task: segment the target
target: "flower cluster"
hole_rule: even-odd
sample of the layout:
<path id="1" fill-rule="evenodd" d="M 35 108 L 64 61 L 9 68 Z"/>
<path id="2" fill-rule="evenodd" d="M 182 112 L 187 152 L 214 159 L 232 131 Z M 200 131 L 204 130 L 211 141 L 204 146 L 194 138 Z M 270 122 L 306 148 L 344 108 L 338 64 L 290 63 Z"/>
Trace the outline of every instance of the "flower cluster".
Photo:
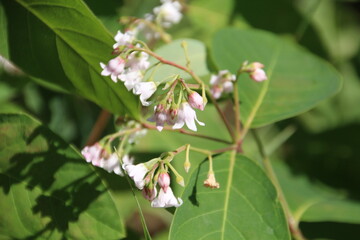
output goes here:
<path id="1" fill-rule="evenodd" d="M 148 120 L 156 123 L 156 128 L 161 132 L 165 124 L 171 125 L 173 129 L 180 129 L 186 124 L 189 129 L 193 131 L 197 131 L 197 127 L 195 122 L 202 126 L 206 125 L 197 119 L 196 113 L 194 108 L 203 111 L 205 106 L 204 98 L 197 93 L 198 92 L 193 91 L 186 87 L 185 89 L 181 89 L 179 93 L 180 97 L 178 104 L 174 104 L 173 94 L 171 94 L 173 89 L 170 90 L 167 95 L 154 109 L 154 115 Z M 186 83 L 180 80 L 181 84 L 186 85 Z M 174 87 L 179 80 L 175 80 Z M 186 94 L 187 98 L 181 98 Z"/>
<path id="2" fill-rule="evenodd" d="M 113 172 L 118 175 L 123 176 L 124 176 L 124 174 L 120 165 L 119 157 L 118 157 L 117 153 L 112 153 L 108 150 L 100 145 L 99 143 L 95 143 L 94 145 L 90 146 L 86 146 L 81 152 L 84 157 L 86 161 L 97 167 L 103 168 L 105 170 L 109 172 Z M 131 164 L 133 162 L 133 158 L 131 158 L 127 155 L 122 156 L 122 161 L 127 164 Z"/>
<path id="3" fill-rule="evenodd" d="M 139 51 L 131 51 L 131 48 L 133 48 L 135 43 L 135 33 L 132 31 L 127 31 L 123 33 L 119 30 L 117 34 L 114 38 L 116 42 L 112 47 L 121 54 L 115 58 L 110 60 L 108 63 L 109 64 L 99 63 L 103 70 L 100 75 L 107 76 L 111 76 L 111 78 L 115 83 L 119 80 L 123 82 L 128 91 L 132 90 L 135 95 L 139 95 L 142 105 L 147 106 L 151 104 L 147 100 L 153 95 L 157 88 L 157 84 L 152 81 L 144 81 L 144 72 L 149 68 L 150 64 L 148 60 L 149 56 L 147 53 Z M 139 45 L 135 45 L 135 47 L 139 47 Z"/>
<path id="4" fill-rule="evenodd" d="M 171 163 L 165 161 L 160 158 L 156 158 L 147 162 L 138 164 L 137 165 L 129 164 L 123 165 L 123 167 L 135 183 L 136 187 L 142 191 L 143 195 L 147 200 L 151 201 L 151 206 L 160 208 L 167 207 L 179 207 L 183 202 L 181 198 L 176 198 L 170 186 L 170 177 L 168 173 L 167 166 Z"/>
<path id="5" fill-rule="evenodd" d="M 211 88 L 211 92 L 212 96 L 216 99 L 220 98 L 223 92 L 225 93 L 229 93 L 233 91 L 233 83 L 236 79 L 236 75 L 232 74 L 227 70 L 222 70 L 216 75 L 211 75 L 210 82 Z"/>
<path id="6" fill-rule="evenodd" d="M 160 35 L 161 30 L 159 28 L 170 28 L 174 24 L 179 23 L 182 18 L 182 14 L 181 12 L 182 8 L 181 4 L 177 1 L 167 0 L 161 0 L 161 5 L 154 8 L 153 13 L 149 13 L 145 14 L 144 19 L 140 19 L 137 21 L 136 32 L 141 32 L 148 41 L 151 41 L 160 38 L 161 34 Z"/>

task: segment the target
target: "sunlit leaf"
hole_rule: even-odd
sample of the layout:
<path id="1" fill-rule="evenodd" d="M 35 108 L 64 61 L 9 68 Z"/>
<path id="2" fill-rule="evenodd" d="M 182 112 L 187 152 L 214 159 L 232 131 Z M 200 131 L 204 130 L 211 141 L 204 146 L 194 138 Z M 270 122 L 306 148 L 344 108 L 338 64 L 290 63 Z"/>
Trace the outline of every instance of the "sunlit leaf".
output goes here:
<path id="1" fill-rule="evenodd" d="M 126 113 L 138 118 L 138 102 L 136 96 L 126 90 L 122 83 L 115 84 L 110 78 L 101 76 L 101 69 L 99 62 L 107 63 L 111 59 L 112 45 L 114 41 L 109 33 L 81 0 L 63 0 L 54 2 L 49 0 L 4 0 L 4 4 L 8 22 L 9 54 L 11 59 L 36 81 L 51 89 L 73 93 L 84 97 L 113 112 L 122 114 Z"/>
<path id="2" fill-rule="evenodd" d="M 239 88 L 241 117 L 245 127 L 257 127 L 291 117 L 308 110 L 323 100 L 335 94 L 339 89 L 341 85 L 340 77 L 331 65 L 300 47 L 273 34 L 264 31 L 252 30 L 225 29 L 218 32 L 213 40 L 212 51 L 212 57 L 219 69 L 227 69 L 235 73 L 239 68 L 243 62 L 247 60 L 251 62 L 257 61 L 263 63 L 269 79 L 260 83 L 251 80 L 246 74 L 241 76 L 238 82 Z"/>
<path id="3" fill-rule="evenodd" d="M 235 156 L 235 153 L 227 153 L 214 158 L 214 168 L 217 180 L 220 184 L 220 189 L 211 189 L 203 187 L 203 182 L 206 178 L 208 169 L 208 163 L 201 164 L 198 170 L 194 172 L 189 183 L 187 185 L 183 195 L 184 204 L 176 210 L 170 232 L 170 239 L 174 240 L 183 239 L 224 239 L 228 240 L 255 239 L 280 240 L 290 239 L 289 233 L 285 217 L 281 206 L 277 198 L 276 191 L 271 182 L 259 166 L 249 159 L 241 155 Z"/>

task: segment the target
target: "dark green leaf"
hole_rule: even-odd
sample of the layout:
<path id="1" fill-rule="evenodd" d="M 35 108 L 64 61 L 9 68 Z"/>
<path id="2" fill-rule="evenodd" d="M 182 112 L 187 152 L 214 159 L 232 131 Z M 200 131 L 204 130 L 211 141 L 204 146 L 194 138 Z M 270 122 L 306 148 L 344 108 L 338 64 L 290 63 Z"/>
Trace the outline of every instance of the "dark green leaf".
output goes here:
<path id="1" fill-rule="evenodd" d="M 55 239 L 117 239 L 125 236 L 125 231 L 121 217 L 111 194 L 92 166 L 86 163 L 78 152 L 37 121 L 26 115 L 18 114 L 0 114 L 0 203 L 0 207 L 3 211 L 0 217 L 0 235 L 12 239 L 40 239 L 44 238 Z"/>
<path id="2" fill-rule="evenodd" d="M 170 239 L 224 239 L 228 240 L 253 239 L 281 240 L 290 239 L 289 233 L 285 217 L 281 206 L 277 198 L 276 190 L 268 178 L 259 166 L 249 159 L 241 155 L 235 156 L 235 153 L 227 153 L 214 158 L 214 170 L 221 189 L 210 189 L 203 187 L 203 182 L 206 178 L 208 169 L 208 164 L 202 163 L 198 170 L 194 172 L 189 183 L 187 185 L 183 195 L 184 204 L 176 210 L 170 233 Z"/>
<path id="3" fill-rule="evenodd" d="M 298 46 L 292 43 L 265 31 L 250 30 L 225 29 L 218 32 L 213 40 L 212 55 L 214 61 L 219 69 L 229 69 L 234 74 L 245 60 L 252 62 L 257 61 L 263 63 L 269 79 L 266 81 L 259 83 L 252 80 L 246 74 L 241 76 L 238 82 L 239 88 L 241 117 L 245 127 L 257 127 L 291 117 L 308 110 L 323 100 L 333 95 L 339 90 L 341 83 L 339 75 L 329 64 Z"/>
<path id="4" fill-rule="evenodd" d="M 137 97 L 126 90 L 122 83 L 115 84 L 110 78 L 100 76 L 101 69 L 99 62 L 107 63 L 111 58 L 112 45 L 114 41 L 109 33 L 81 0 L 44 1 L 40 0 L 20 0 L 16 1 L 6 0 L 4 1 L 8 22 L 10 58 L 37 82 L 56 90 L 68 92 L 80 95 L 115 113 L 123 114 L 128 113 L 135 118 L 139 117 Z"/>

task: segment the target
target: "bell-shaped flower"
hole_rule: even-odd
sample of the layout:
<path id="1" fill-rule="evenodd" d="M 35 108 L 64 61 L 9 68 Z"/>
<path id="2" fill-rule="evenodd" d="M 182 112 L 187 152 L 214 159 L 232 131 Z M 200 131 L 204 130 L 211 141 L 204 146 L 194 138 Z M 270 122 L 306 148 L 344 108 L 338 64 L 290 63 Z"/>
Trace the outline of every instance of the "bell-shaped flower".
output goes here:
<path id="1" fill-rule="evenodd" d="M 114 49 L 119 48 L 126 46 L 127 47 L 131 46 L 133 42 L 135 39 L 135 32 L 131 31 L 127 31 L 124 33 L 123 33 L 120 31 L 118 31 L 114 38 L 116 42 L 113 46 Z"/>
<path id="2" fill-rule="evenodd" d="M 216 180 L 215 175 L 212 171 L 208 173 L 208 177 L 204 182 L 204 186 L 211 188 L 219 188 L 220 186 L 220 185 Z"/>
<path id="3" fill-rule="evenodd" d="M 134 94 L 139 95 L 140 95 L 140 100 L 143 106 L 149 106 L 150 104 L 151 103 L 146 101 L 154 94 L 154 93 L 157 89 L 157 86 L 155 82 L 151 81 L 149 82 L 142 82 L 135 84 L 133 91 Z"/>
<path id="4" fill-rule="evenodd" d="M 116 57 L 116 58 L 110 60 L 106 66 L 104 63 L 100 62 L 100 66 L 101 66 L 103 70 L 101 73 L 102 76 L 107 76 L 111 75 L 111 79 L 115 82 L 117 82 L 117 79 L 120 74 L 124 71 L 125 65 L 125 60 L 120 57 Z"/>
<path id="5" fill-rule="evenodd" d="M 132 90 L 135 86 L 136 84 L 140 83 L 143 78 L 143 76 L 142 72 L 138 71 L 126 71 L 124 72 L 118 76 L 119 79 L 124 82 L 124 84 L 128 91 Z"/>
<path id="6" fill-rule="evenodd" d="M 166 193 L 168 188 L 169 188 L 170 184 L 170 177 L 168 173 L 164 172 L 162 173 L 160 173 L 158 179 L 158 183 L 161 188 L 162 188 L 165 193 Z"/>
<path id="7" fill-rule="evenodd" d="M 181 128 L 186 124 L 188 128 L 194 131 L 197 131 L 197 128 L 195 122 L 196 121 L 199 125 L 204 126 L 205 124 L 201 122 L 197 119 L 196 113 L 187 102 L 183 102 L 180 107 L 178 112 L 177 119 L 173 127 L 173 129 L 179 129 Z"/>
<path id="8" fill-rule="evenodd" d="M 141 190 L 144 188 L 145 182 L 145 176 L 149 171 L 145 164 L 143 163 L 139 163 L 141 164 L 133 165 L 131 164 L 123 165 L 123 167 L 128 174 L 133 180 L 134 181 L 137 188 Z"/>
<path id="9" fill-rule="evenodd" d="M 162 104 L 158 104 L 158 105 L 154 107 L 154 115 L 148 119 L 149 121 L 157 123 L 156 124 L 156 126 L 157 130 L 161 132 L 165 124 L 166 123 L 168 122 L 170 117 L 168 111 L 166 111 L 166 110 Z"/>
<path id="10" fill-rule="evenodd" d="M 169 187 L 166 192 L 161 188 L 157 197 L 151 202 L 151 206 L 153 207 L 160 208 L 175 207 L 179 207 L 183 202 L 181 198 L 176 198 L 173 193 L 172 189 Z"/>
<path id="11" fill-rule="evenodd" d="M 202 111 L 203 111 L 205 106 L 203 98 L 198 93 L 194 91 L 192 91 L 189 95 L 188 103 L 189 103 L 191 107 L 198 109 Z"/>
<path id="12" fill-rule="evenodd" d="M 149 56 L 147 53 L 143 52 L 139 52 L 135 51 L 136 52 L 133 52 L 129 55 L 127 60 L 126 67 L 130 68 L 132 72 L 133 71 L 142 71 L 148 69 L 150 65 L 150 63 L 148 60 Z"/>
<path id="13" fill-rule="evenodd" d="M 166 0 L 168 1 L 162 1 L 163 5 L 154 8 L 153 11 L 155 15 L 155 20 L 164 27 L 167 28 L 174 24 L 179 23 L 182 17 L 181 8 L 182 8 L 180 3 L 176 1 L 172 1 Z"/>

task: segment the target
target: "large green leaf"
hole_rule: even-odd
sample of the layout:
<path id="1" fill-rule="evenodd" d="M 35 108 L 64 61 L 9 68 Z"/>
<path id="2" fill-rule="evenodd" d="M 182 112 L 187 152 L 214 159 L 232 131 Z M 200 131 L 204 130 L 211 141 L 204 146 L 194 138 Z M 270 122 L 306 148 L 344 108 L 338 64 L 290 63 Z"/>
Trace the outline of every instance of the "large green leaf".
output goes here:
<path id="1" fill-rule="evenodd" d="M 281 206 L 277 198 L 277 194 L 275 189 L 271 182 L 259 166 L 249 159 L 241 155 L 235 156 L 235 153 L 227 153 L 214 158 L 214 166 L 216 177 L 220 184 L 221 189 L 210 189 L 203 187 L 202 183 L 206 177 L 208 169 L 208 163 L 201 164 L 198 170 L 194 172 L 189 183 L 187 185 L 183 195 L 184 204 L 176 210 L 170 233 L 170 239 L 224 239 L 228 240 L 253 239 L 265 239 L 269 240 L 273 239 L 282 240 L 290 239 L 289 233 L 285 217 Z"/>
<path id="2" fill-rule="evenodd" d="M 183 66 L 186 66 L 186 59 L 185 55 L 184 50 L 181 46 L 181 42 L 184 41 L 187 43 L 187 47 L 189 55 L 191 69 L 199 76 L 203 76 L 209 74 L 206 64 L 206 51 L 205 47 L 203 43 L 197 40 L 191 39 L 178 39 L 155 50 L 156 53 L 165 59 L 176 63 Z M 155 71 L 153 76 L 155 81 L 159 81 L 160 82 L 166 80 L 173 80 L 168 76 L 174 76 L 178 74 L 184 78 L 190 78 L 190 75 L 185 72 L 184 71 L 169 65 L 162 65 Z M 153 57 L 150 62 L 153 64 L 158 61 Z M 148 76 L 153 72 L 149 71 Z"/>
<path id="3" fill-rule="evenodd" d="M 219 69 L 228 69 L 232 72 L 236 72 L 242 63 L 247 60 L 251 62 L 256 61 L 262 62 L 268 75 L 269 80 L 259 83 L 252 80 L 246 75 L 242 75 L 239 80 L 239 92 L 241 104 L 241 116 L 245 127 L 256 127 L 291 117 L 308 110 L 323 100 L 334 94 L 339 90 L 341 83 L 339 75 L 329 64 L 298 46 L 292 43 L 265 31 L 251 30 L 224 29 L 218 32 L 213 41 L 212 50 L 212 57 Z"/>
<path id="4" fill-rule="evenodd" d="M 9 239 L 38 239 L 42 238 L 57 239 L 117 239 L 125 236 L 125 231 L 121 217 L 111 194 L 92 166 L 86 163 L 78 152 L 37 121 L 26 115 L 18 114 L 0 114 L 0 208 L 2 212 L 0 219 L 0 235 Z"/>
<path id="5" fill-rule="evenodd" d="M 112 58 L 111 53 L 114 40 L 104 27 L 81 0 L 63 0 L 59 1 L 41 0 L 4 0 L 4 4 L 8 20 L 8 26 L 9 50 L 10 58 L 36 81 L 55 90 L 71 92 L 82 96 L 115 113 L 128 113 L 134 117 L 138 118 L 138 99 L 120 83 L 116 84 L 109 78 L 100 75 L 101 69 L 99 62 L 106 62 Z"/>
<path id="6" fill-rule="evenodd" d="M 316 184 L 307 179 L 306 176 L 296 176 L 290 173 L 286 166 L 279 161 L 274 161 L 274 167 L 288 203 L 294 215 L 299 221 L 312 222 L 339 222 L 356 224 L 360 224 L 360 203 L 353 200 L 346 199 L 345 196 L 340 195 L 339 193 L 330 191 L 320 184 Z"/>

